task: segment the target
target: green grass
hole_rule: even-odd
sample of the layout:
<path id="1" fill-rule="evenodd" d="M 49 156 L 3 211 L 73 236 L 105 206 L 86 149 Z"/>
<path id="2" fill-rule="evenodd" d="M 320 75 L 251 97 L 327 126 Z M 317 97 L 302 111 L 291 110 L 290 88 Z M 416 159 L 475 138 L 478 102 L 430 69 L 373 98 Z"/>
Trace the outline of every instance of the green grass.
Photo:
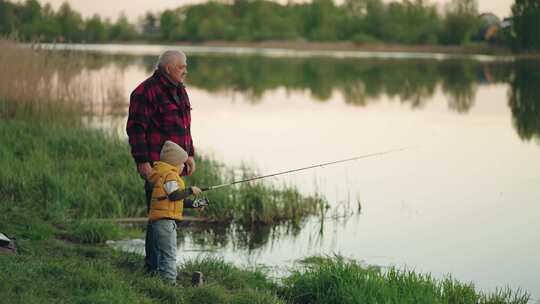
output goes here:
<path id="1" fill-rule="evenodd" d="M 122 234 L 120 227 L 111 222 L 107 222 L 94 220 L 84 220 L 77 222 L 73 223 L 71 229 L 69 229 L 68 238 L 73 241 L 92 244 L 103 243 L 108 240 L 112 240 L 119 239 Z"/>
<path id="2" fill-rule="evenodd" d="M 97 131 L 87 130 L 26 121 L 2 120 L 0 124 L 0 138 L 3 144 L 0 148 L 0 164 L 4 169 L 0 175 L 0 199 L 9 203 L 0 207 L 5 215 L 19 213 L 22 209 L 36 217 L 36 221 L 42 220 L 53 225 L 61 225 L 74 219 L 108 218 L 146 216 L 146 206 L 144 199 L 143 182 L 137 174 L 129 150 L 128 144 L 114 137 L 108 137 Z M 306 216 L 316 214 L 322 198 L 301 196 L 294 188 L 279 189 L 260 183 L 254 183 L 210 192 L 209 196 L 211 204 L 204 215 L 215 221 L 236 221 L 254 223 L 273 223 L 291 220 L 298 221 Z M 198 157 L 198 173 L 193 177 L 188 179 L 191 184 L 202 185 L 214 185 L 230 180 L 222 175 L 226 170 L 223 165 L 203 157 Z"/>
<path id="3" fill-rule="evenodd" d="M 312 257 L 304 260 L 304 266 L 297 269 L 285 280 L 280 294 L 291 303 L 344 303 L 431 303 L 478 303 L 487 304 L 502 303 L 525 304 L 529 301 L 529 294 L 520 290 L 514 291 L 507 289 L 487 294 L 476 291 L 473 283 L 461 283 L 449 276 L 438 280 L 427 274 L 421 274 L 408 270 L 399 270 L 394 268 L 384 269 L 377 267 L 363 267 L 355 261 L 349 261 L 340 256 L 335 257 Z"/>
<path id="4" fill-rule="evenodd" d="M 97 218 L 141 215 L 146 208 L 141 202 L 143 193 L 140 179 L 133 172 L 133 166 L 129 153 L 118 139 L 104 137 L 100 132 L 20 121 L 1 120 L 0 125 L 0 139 L 2 143 L 0 147 L 0 164 L 4 169 L 0 174 L 0 231 L 33 239 L 45 239 L 54 234 L 63 233 L 77 221 Z M 89 222 L 77 228 L 80 236 L 88 231 Z M 105 237 L 94 234 L 106 231 L 97 229 L 92 237 L 99 239 Z"/>
<path id="5" fill-rule="evenodd" d="M 156 277 L 145 274 L 142 269 L 143 257 L 136 254 L 117 251 L 105 246 L 85 245 L 67 242 L 52 238 L 47 240 L 17 239 L 19 254 L 14 256 L 0 255 L 0 294 L 11 303 L 219 303 L 254 303 L 258 304 L 285 303 L 403 303 L 526 304 L 530 298 L 525 292 L 503 289 L 487 294 L 477 292 L 472 284 L 459 282 L 449 277 L 439 280 L 428 275 L 393 269 L 381 269 L 377 267 L 364 267 L 353 261 L 348 261 L 341 257 L 313 257 L 305 259 L 304 264 L 292 269 L 289 276 L 277 281 L 269 278 L 265 268 L 240 268 L 218 258 L 204 257 L 187 261 L 179 265 L 179 277 L 178 286 L 172 286 Z M 204 275 L 204 287 L 192 287 L 190 278 L 192 271 L 201 271 Z"/>
<path id="6" fill-rule="evenodd" d="M 201 271 L 204 275 L 205 282 L 211 284 L 217 284 L 222 286 L 228 290 L 235 290 L 244 288 L 248 288 L 258 290 L 275 290 L 278 286 L 274 283 L 269 281 L 266 275 L 266 269 L 264 268 L 240 269 L 229 263 L 223 261 L 222 259 L 213 257 L 202 257 L 185 262 L 182 266 L 181 271 L 184 275 L 181 280 L 184 285 L 188 285 L 191 280 L 190 274 L 196 271 Z"/>
<path id="7" fill-rule="evenodd" d="M 201 288 L 192 288 L 189 280 L 180 280 L 181 285 L 174 287 L 153 276 L 145 275 L 142 270 L 143 258 L 135 254 L 121 252 L 105 247 L 73 244 L 52 239 L 45 241 L 18 240 L 20 254 L 15 256 L 0 256 L 0 293 L 3 299 L 13 303 L 262 303 L 283 303 L 275 294 L 275 284 L 269 281 L 262 272 L 242 270 L 224 262 L 214 259 L 201 259 L 181 266 L 179 270 L 182 274 L 197 269 L 204 270 L 206 284 Z M 223 270 L 228 272 L 229 276 L 223 276 Z M 253 282 L 247 282 L 250 278 L 257 278 Z M 254 298 L 256 302 L 249 302 Z"/>
<path id="8" fill-rule="evenodd" d="M 145 212 L 144 194 L 141 180 L 136 173 L 127 144 L 113 137 L 106 137 L 96 131 L 41 125 L 20 121 L 1 121 L 0 137 L 5 144 L 1 147 L 2 163 L 9 169 L 1 175 L 0 195 L 5 199 L 21 201 L 32 201 L 32 204 L 42 206 L 41 215 L 51 218 L 72 218 L 135 216 L 143 216 Z M 208 216 L 216 220 L 225 220 L 238 219 L 243 221 L 268 223 L 292 219 L 298 219 L 317 212 L 317 207 L 323 200 L 319 198 L 301 196 L 294 188 L 278 189 L 259 183 L 246 183 L 241 186 L 220 190 L 216 190 L 209 193 L 212 205 L 208 210 Z M 204 185 L 213 185 L 231 180 L 223 177 L 223 165 L 199 156 L 197 174 L 189 180 L 191 184 Z"/>

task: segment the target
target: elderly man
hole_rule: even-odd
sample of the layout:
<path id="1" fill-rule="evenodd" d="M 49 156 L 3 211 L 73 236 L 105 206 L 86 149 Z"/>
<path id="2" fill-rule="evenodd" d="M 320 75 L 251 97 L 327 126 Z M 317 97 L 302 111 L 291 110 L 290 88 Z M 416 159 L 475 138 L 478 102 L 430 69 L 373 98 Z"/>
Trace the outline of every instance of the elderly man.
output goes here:
<path id="1" fill-rule="evenodd" d="M 187 152 L 188 156 L 182 176 L 190 175 L 195 171 L 194 150 L 190 129 L 191 123 L 190 113 L 191 109 L 189 98 L 183 83 L 187 74 L 187 59 L 183 52 L 169 50 L 163 53 L 159 58 L 155 71 L 152 76 L 145 80 L 135 88 L 130 97 L 129 115 L 127 123 L 127 130 L 132 155 L 137 165 L 137 169 L 141 177 L 145 179 L 145 187 L 147 207 L 149 210 L 153 186 L 147 181 L 151 174 L 153 162 L 159 161 L 161 148 L 167 139 L 179 145 Z M 158 265 L 155 242 L 152 230 L 152 224 L 150 221 L 147 226 L 145 250 L 146 251 L 145 268 L 151 272 L 155 272 Z"/>

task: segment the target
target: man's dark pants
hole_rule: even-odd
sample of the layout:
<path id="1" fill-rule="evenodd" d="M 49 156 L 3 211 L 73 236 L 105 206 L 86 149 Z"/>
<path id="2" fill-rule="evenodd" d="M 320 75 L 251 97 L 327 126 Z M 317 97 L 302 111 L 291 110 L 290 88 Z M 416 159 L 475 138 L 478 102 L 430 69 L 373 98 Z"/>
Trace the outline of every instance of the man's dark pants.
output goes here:
<path id="1" fill-rule="evenodd" d="M 149 272 L 153 272 L 157 271 L 157 257 L 156 252 L 157 250 L 155 242 L 153 239 L 152 223 L 148 222 L 147 225 L 145 241 L 145 270 Z M 145 190 L 147 207 L 147 211 L 149 211 L 152 193 L 153 185 L 147 181 L 145 181 Z"/>

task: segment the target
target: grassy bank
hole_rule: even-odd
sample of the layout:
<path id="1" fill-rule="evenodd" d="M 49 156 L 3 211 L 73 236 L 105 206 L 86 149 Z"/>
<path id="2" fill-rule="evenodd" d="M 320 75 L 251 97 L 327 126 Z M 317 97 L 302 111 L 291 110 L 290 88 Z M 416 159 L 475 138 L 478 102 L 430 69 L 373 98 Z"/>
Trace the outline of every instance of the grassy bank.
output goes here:
<path id="1" fill-rule="evenodd" d="M 240 269 L 217 259 L 209 258 L 191 261 L 180 266 L 179 271 L 180 286 L 174 287 L 163 282 L 158 278 L 144 274 L 142 270 L 142 256 L 114 251 L 106 247 L 77 245 L 53 239 L 38 241 L 18 240 L 20 254 L 16 256 L 0 256 L 0 294 L 7 303 L 262 303 L 284 303 L 276 295 L 276 284 L 268 279 L 261 269 Z M 206 284 L 201 288 L 192 288 L 190 283 L 191 273 L 195 270 L 204 271 Z"/>
<path id="2" fill-rule="evenodd" d="M 333 258 L 323 257 L 315 257 L 307 258 L 303 261 L 304 267 L 295 270 L 288 278 L 284 279 L 281 294 L 285 299 L 293 303 L 427 303 L 477 303 L 481 304 L 494 303 L 527 303 L 530 295 L 520 290 L 500 289 L 493 293 L 486 293 L 478 292 L 472 283 L 462 283 L 448 276 L 440 280 L 434 278 L 430 275 L 408 271 L 398 270 L 394 268 L 384 269 L 377 267 L 364 267 L 354 261 L 350 261 L 338 256 Z"/>
<path id="3" fill-rule="evenodd" d="M 472 284 L 461 283 L 449 278 L 437 280 L 425 275 L 391 269 L 384 272 L 377 268 L 364 268 L 355 263 L 339 257 L 327 258 L 315 257 L 307 259 L 308 264 L 291 270 L 293 274 L 281 280 L 271 279 L 263 268 L 240 268 L 220 259 L 207 257 L 188 261 L 179 265 L 179 286 L 171 286 L 157 278 L 146 274 L 142 270 L 143 258 L 135 254 L 116 251 L 106 247 L 91 245 L 80 245 L 62 241 L 53 238 L 46 240 L 21 239 L 17 240 L 19 254 L 15 256 L 0 256 L 0 295 L 10 303 L 205 303 L 249 303 L 253 304 L 288 303 L 432 303 L 494 304 L 503 303 L 524 304 L 528 302 L 528 295 L 520 291 L 504 290 L 489 294 L 479 293 Z M 205 284 L 198 288 L 191 287 L 190 276 L 193 271 L 203 271 Z"/>
<path id="4" fill-rule="evenodd" d="M 114 137 L 108 137 L 97 131 L 16 120 L 1 120 L 0 125 L 0 138 L 3 144 L 0 150 L 0 164 L 4 169 L 0 177 L 0 199 L 11 203 L 2 206 L 2 218 L 16 213 L 22 208 L 37 219 L 58 225 L 63 225 L 72 220 L 95 218 L 134 217 L 146 215 L 146 205 L 144 201 L 143 182 L 136 173 L 127 143 Z M 247 223 L 274 223 L 284 221 L 299 221 L 309 215 L 316 214 L 323 202 L 321 198 L 301 196 L 294 188 L 277 189 L 261 183 L 249 183 L 238 187 L 214 191 L 208 194 L 212 205 L 203 215 L 215 221 L 235 221 Z M 215 185 L 232 180 L 232 170 L 208 158 L 198 157 L 198 173 L 188 182 L 199 185 Z M 251 174 L 244 168 L 243 175 Z"/>

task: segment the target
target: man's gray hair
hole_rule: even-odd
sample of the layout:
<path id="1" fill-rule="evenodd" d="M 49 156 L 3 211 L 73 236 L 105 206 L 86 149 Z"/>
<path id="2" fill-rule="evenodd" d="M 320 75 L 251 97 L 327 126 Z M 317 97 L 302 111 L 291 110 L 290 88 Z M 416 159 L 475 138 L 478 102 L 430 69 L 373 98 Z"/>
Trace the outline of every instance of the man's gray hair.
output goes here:
<path id="1" fill-rule="evenodd" d="M 178 58 L 182 59 L 185 61 L 186 60 L 186 56 L 183 52 L 174 50 L 167 50 L 159 56 L 159 58 L 156 64 L 156 68 L 162 68 L 166 65 L 173 62 Z"/>

